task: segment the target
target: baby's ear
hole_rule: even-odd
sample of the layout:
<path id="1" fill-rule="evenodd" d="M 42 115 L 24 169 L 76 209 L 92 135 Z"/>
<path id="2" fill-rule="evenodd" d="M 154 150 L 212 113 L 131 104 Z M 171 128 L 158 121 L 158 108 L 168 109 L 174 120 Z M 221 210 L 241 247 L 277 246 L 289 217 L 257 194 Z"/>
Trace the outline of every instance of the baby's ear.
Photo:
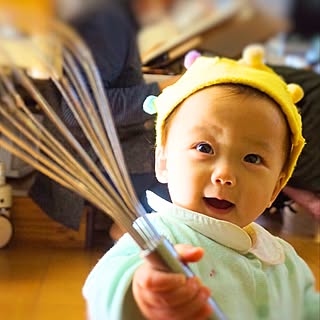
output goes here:
<path id="1" fill-rule="evenodd" d="M 167 183 L 167 161 L 166 152 L 164 148 L 162 147 L 158 147 L 156 148 L 155 159 L 155 171 L 157 180 L 161 183 Z"/>

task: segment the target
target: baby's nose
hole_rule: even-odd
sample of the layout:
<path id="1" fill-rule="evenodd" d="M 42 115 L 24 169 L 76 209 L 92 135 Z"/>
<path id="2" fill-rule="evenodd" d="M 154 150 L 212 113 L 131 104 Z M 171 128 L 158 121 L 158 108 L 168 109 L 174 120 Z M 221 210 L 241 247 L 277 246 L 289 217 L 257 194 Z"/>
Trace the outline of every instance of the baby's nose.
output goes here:
<path id="1" fill-rule="evenodd" d="M 218 184 L 225 184 L 231 186 L 234 184 L 232 179 L 217 177 L 216 179 L 215 177 L 215 182 Z"/>
<path id="2" fill-rule="evenodd" d="M 212 183 L 220 185 L 230 186 L 235 186 L 236 184 L 236 178 L 234 174 L 230 171 L 230 167 L 228 170 L 228 167 L 222 167 L 224 168 L 215 169 L 212 174 Z"/>

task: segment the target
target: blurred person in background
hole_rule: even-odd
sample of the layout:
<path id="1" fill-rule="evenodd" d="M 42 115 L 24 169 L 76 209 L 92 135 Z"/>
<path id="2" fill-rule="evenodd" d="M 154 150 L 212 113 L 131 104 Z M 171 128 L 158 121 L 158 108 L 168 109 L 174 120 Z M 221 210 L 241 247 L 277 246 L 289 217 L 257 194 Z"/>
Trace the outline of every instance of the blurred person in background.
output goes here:
<path id="1" fill-rule="evenodd" d="M 147 212 L 152 211 L 146 202 L 145 190 L 151 190 L 165 199 L 170 199 L 166 185 L 161 184 L 155 179 L 154 164 L 154 117 L 145 113 L 142 108 L 142 103 L 148 95 L 158 95 L 163 88 L 175 81 L 175 76 L 161 83 L 146 83 L 141 68 L 140 56 L 137 41 L 137 35 L 140 28 L 161 18 L 170 10 L 176 0 L 110 0 L 84 7 L 87 10 L 81 10 L 65 21 L 73 26 L 89 47 L 97 64 L 112 112 L 129 173 L 137 195 Z M 49 216 L 70 228 L 78 229 L 85 201 L 41 174 L 39 174 L 30 192 L 30 196 Z M 77 137 L 78 127 L 77 123 L 69 110 L 62 105 L 65 120 L 70 128 L 76 135 L 77 139 L 81 140 L 81 137 Z M 111 237 L 116 240 L 123 233 L 118 226 L 112 225 L 110 232 Z"/>

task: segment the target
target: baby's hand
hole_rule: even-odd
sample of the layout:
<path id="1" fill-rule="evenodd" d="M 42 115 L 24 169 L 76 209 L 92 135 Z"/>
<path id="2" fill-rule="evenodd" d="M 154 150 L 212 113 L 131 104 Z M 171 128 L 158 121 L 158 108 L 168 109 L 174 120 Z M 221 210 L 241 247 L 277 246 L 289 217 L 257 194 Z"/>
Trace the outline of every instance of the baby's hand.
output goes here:
<path id="1" fill-rule="evenodd" d="M 212 314 L 212 309 L 207 303 L 210 295 L 210 291 L 207 287 L 203 286 L 198 278 L 194 277 L 188 279 L 182 274 L 161 271 L 154 268 L 150 263 L 146 262 L 136 271 L 133 280 L 133 293 L 136 301 L 142 313 L 147 319 L 158 320 L 178 320 L 182 319 L 205 320 Z M 188 245 L 177 245 L 175 248 L 179 254 L 182 261 L 186 263 L 199 261 L 203 255 L 203 248 L 195 247 Z"/>

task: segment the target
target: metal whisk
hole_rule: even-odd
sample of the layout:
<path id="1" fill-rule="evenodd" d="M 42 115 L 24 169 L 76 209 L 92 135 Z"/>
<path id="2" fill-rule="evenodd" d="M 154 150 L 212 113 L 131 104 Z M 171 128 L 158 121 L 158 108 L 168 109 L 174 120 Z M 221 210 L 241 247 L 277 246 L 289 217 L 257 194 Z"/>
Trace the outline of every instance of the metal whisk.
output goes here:
<path id="1" fill-rule="evenodd" d="M 63 186 L 75 192 L 93 204 L 126 230 L 143 251 L 143 256 L 151 262 L 162 268 L 184 274 L 188 277 L 194 276 L 188 266 L 181 262 L 172 245 L 158 233 L 149 221 L 143 207 L 138 201 L 128 175 L 108 103 L 97 68 L 90 52 L 83 41 L 69 26 L 57 21 L 49 21 L 46 35 L 34 35 L 25 31 L 15 30 L 14 36 L 28 39 L 28 54 L 33 64 L 27 68 L 20 65 L 10 51 L 10 46 L 6 45 L 5 37 L 0 38 L 0 146 L 7 150 Z M 52 82 L 61 95 L 66 105 L 71 111 L 99 162 L 97 164 L 67 127 L 53 107 L 41 92 L 35 78 L 46 78 Z M 32 101 L 38 112 L 44 115 L 61 135 L 61 139 L 47 129 L 35 114 L 26 101 Z M 226 319 L 216 304 L 211 298 L 209 302 L 215 311 L 215 319 Z M 102 172 L 107 172 L 108 178 Z"/>

